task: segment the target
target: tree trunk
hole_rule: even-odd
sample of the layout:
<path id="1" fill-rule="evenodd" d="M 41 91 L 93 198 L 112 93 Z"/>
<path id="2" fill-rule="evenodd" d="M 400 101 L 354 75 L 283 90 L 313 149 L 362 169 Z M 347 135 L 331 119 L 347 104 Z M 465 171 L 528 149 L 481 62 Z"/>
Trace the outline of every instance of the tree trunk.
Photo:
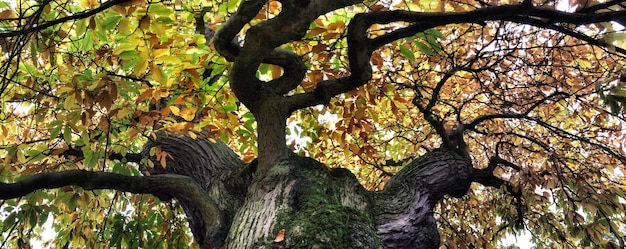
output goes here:
<path id="1" fill-rule="evenodd" d="M 197 208 L 185 201 L 184 196 L 158 196 L 162 198 L 178 198 L 190 218 L 190 226 L 197 241 L 205 248 L 385 248 L 438 248 L 439 238 L 432 210 L 435 203 L 446 195 L 463 196 L 470 184 L 471 162 L 466 153 L 450 150 L 441 149 L 430 152 L 412 162 L 390 180 L 382 192 L 368 192 L 358 182 L 353 174 L 344 169 L 331 169 L 313 159 L 292 155 L 276 163 L 262 175 L 254 176 L 254 163 L 246 167 L 226 145 L 218 141 L 214 143 L 205 138 L 194 139 L 166 134 L 159 134 L 159 138 L 148 146 L 145 153 L 155 146 L 170 154 L 165 167 L 158 166 L 144 169 L 151 174 L 173 173 L 191 176 L 206 190 L 220 208 L 222 223 L 216 228 L 203 224 Z M 215 230 L 222 231 L 210 238 L 205 237 Z"/>

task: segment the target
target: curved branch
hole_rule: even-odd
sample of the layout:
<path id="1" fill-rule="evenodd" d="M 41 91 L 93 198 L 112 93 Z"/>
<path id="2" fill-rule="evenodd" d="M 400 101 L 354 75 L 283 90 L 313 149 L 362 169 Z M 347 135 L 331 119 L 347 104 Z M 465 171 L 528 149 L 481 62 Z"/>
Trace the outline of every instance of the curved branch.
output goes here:
<path id="1" fill-rule="evenodd" d="M 484 186 L 493 187 L 498 188 L 507 182 L 495 176 L 487 169 L 473 169 L 472 177 L 471 178 L 472 182 L 480 183 Z"/>
<path id="2" fill-rule="evenodd" d="M 475 130 L 475 127 L 479 124 L 486 121 L 496 119 L 517 119 L 530 121 L 535 123 L 541 126 L 560 137 L 567 138 L 579 141 L 596 147 L 608 154 L 614 157 L 623 162 L 626 162 L 626 156 L 622 155 L 609 147 L 603 144 L 598 143 L 593 141 L 589 138 L 574 134 L 554 126 L 541 120 L 526 115 L 526 114 L 505 113 L 503 114 L 495 114 L 485 115 L 480 117 L 476 119 L 466 126 L 469 129 Z"/>
<path id="3" fill-rule="evenodd" d="M 385 248 L 437 248 L 439 244 L 439 236 L 433 216 L 432 217 L 434 205 L 446 195 L 457 197 L 462 197 L 470 187 L 473 169 L 471 160 L 468 156 L 459 154 L 454 151 L 443 149 L 439 149 L 420 156 L 405 167 L 389 180 L 383 191 L 377 192 L 375 196 L 377 233 L 383 242 Z"/>
<path id="4" fill-rule="evenodd" d="M 223 224 L 221 214 L 218 210 L 217 204 L 210 197 L 208 193 L 201 188 L 199 184 L 189 177 L 180 175 L 169 174 L 149 176 L 129 176 L 106 172 L 97 172 L 82 170 L 70 170 L 61 172 L 43 173 L 30 176 L 22 180 L 12 183 L 4 183 L 0 182 L 0 199 L 5 200 L 20 197 L 40 189 L 52 189 L 70 185 L 79 186 L 87 190 L 100 189 L 112 189 L 120 191 L 141 194 L 153 194 L 155 195 L 166 194 L 170 196 L 177 194 L 183 195 L 187 200 L 192 202 L 199 207 L 202 213 L 202 218 L 207 226 L 206 233 L 207 238 L 211 238 L 220 232 L 219 229 Z M 206 239 L 204 247 L 211 248 L 212 241 Z"/>
<path id="5" fill-rule="evenodd" d="M 237 11 L 216 35 L 214 41 L 217 51 L 227 59 L 234 62 L 231 72 L 231 86 L 237 97 L 249 108 L 253 111 L 268 98 L 277 95 L 282 95 L 294 89 L 300 84 L 306 73 L 306 66 L 299 56 L 293 52 L 277 48 L 282 44 L 299 39 L 305 35 L 311 23 L 321 15 L 339 8 L 359 3 L 360 1 L 350 0 L 336 1 L 320 0 L 316 1 L 312 0 L 306 1 L 285 0 L 279 1 L 282 5 L 281 11 L 276 17 L 253 26 L 247 31 L 243 47 L 233 41 L 242 28 L 253 19 L 267 1 L 254 1 L 244 1 Z M 256 78 L 257 69 L 261 63 L 266 63 L 281 66 L 284 70 L 283 76 L 264 84 Z M 265 89 L 266 84 L 270 89 Z M 265 92 L 270 91 L 270 96 Z"/>
<path id="6" fill-rule="evenodd" d="M 515 22 L 555 30 L 582 40 L 596 46 L 606 46 L 607 44 L 587 36 L 556 25 L 556 23 L 563 23 L 579 25 L 620 20 L 626 15 L 626 10 L 598 13 L 572 13 L 525 5 L 521 4 L 487 7 L 467 12 L 445 13 L 428 13 L 408 11 L 383 11 L 358 14 L 353 19 L 348 27 L 348 46 L 351 75 L 341 78 L 323 81 L 317 84 L 317 88 L 312 92 L 294 96 L 289 100 L 296 110 L 328 102 L 331 97 L 351 90 L 366 83 L 369 79 L 367 72 L 372 72 L 369 63 L 369 54 L 380 47 L 399 39 L 408 37 L 431 28 L 444 25 L 458 23 L 473 23 L 482 24 L 487 21 L 494 21 L 498 20 Z M 388 24 L 393 22 L 408 22 L 413 23 L 405 28 L 398 29 L 372 39 L 366 37 L 367 28 L 374 24 Z M 626 49 L 615 50 L 626 55 Z"/>

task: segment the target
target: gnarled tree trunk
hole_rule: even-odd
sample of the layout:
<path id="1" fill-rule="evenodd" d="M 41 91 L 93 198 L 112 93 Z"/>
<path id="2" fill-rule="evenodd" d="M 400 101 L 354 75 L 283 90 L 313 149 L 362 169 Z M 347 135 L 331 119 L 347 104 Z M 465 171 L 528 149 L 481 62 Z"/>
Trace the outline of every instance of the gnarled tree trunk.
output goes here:
<path id="1" fill-rule="evenodd" d="M 190 218 L 190 226 L 197 241 L 205 248 L 400 248 L 438 248 L 439 240 L 436 223 L 432 211 L 434 204 L 446 195 L 463 196 L 470 184 L 471 162 L 466 153 L 454 150 L 440 149 L 428 153 L 412 162 L 390 180 L 383 192 L 367 192 L 357 181 L 354 175 L 344 169 L 331 169 L 312 159 L 293 155 L 277 162 L 263 175 L 254 177 L 254 163 L 245 166 L 226 145 L 212 139 L 183 137 L 161 132 L 158 138 L 146 148 L 145 153 L 155 146 L 169 154 L 165 167 L 159 165 L 155 158 L 156 167 L 144 169 L 150 174 L 174 173 L 190 176 L 208 193 L 219 208 L 221 221 L 218 225 L 204 224 L 200 210 L 183 196 L 160 196 L 160 198 L 178 198 Z"/>

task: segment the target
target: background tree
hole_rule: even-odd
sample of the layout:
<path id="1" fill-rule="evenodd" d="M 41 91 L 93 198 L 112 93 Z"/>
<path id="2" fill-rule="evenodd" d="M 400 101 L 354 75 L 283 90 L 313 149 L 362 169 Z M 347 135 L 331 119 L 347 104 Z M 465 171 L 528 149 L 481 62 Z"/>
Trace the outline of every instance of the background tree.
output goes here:
<path id="1" fill-rule="evenodd" d="M 208 248 L 376 248 L 495 247 L 500 240 L 525 230 L 538 247 L 624 247 L 626 188 L 622 108 L 626 99 L 624 72 L 625 1 L 516 2 L 484 1 L 338 1 L 334 0 L 232 1 L 42 1 L 0 2 L 1 99 L 0 196 L 2 200 L 2 246 L 24 246 L 41 234 L 49 216 L 57 238 L 45 244 L 57 247 L 129 247 L 156 248 L 197 246 Z"/>

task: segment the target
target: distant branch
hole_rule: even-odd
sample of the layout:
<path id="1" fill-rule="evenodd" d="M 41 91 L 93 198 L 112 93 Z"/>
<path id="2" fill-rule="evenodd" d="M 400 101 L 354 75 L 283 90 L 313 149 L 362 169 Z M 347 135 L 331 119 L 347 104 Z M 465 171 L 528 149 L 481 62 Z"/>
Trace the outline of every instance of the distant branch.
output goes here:
<path id="1" fill-rule="evenodd" d="M 490 6 L 467 12 L 443 13 L 439 12 L 383 11 L 357 14 L 350 23 L 348 27 L 348 55 L 351 75 L 345 77 L 323 81 L 317 84 L 317 88 L 312 92 L 291 96 L 290 101 L 294 109 L 298 109 L 325 103 L 332 97 L 351 90 L 368 82 L 371 77 L 371 66 L 369 62 L 371 53 L 375 50 L 399 39 L 410 37 L 420 32 L 439 26 L 458 23 L 470 23 L 483 24 L 488 21 L 507 21 L 530 25 L 547 29 L 551 29 L 576 38 L 595 46 L 607 46 L 609 45 L 599 40 L 566 28 L 559 24 L 568 24 L 581 25 L 621 20 L 626 14 L 626 10 L 597 13 L 572 13 L 520 4 L 516 5 Z M 372 24 L 388 24 L 394 22 L 410 22 L 410 25 L 373 38 L 367 38 L 367 31 Z M 626 50 L 615 48 L 617 52 L 626 54 Z"/>
<path id="2" fill-rule="evenodd" d="M 117 153 L 111 153 L 113 154 L 109 154 L 108 159 L 113 160 L 120 160 L 124 159 L 128 162 L 140 163 L 143 158 L 145 158 L 139 153 L 127 153 L 124 155 Z M 73 156 L 83 158 L 84 156 L 83 151 L 77 148 L 71 147 L 66 150 L 59 155 L 68 156 Z"/>
<path id="3" fill-rule="evenodd" d="M 616 5 L 624 7 L 623 6 L 626 1 L 622 0 L 612 0 L 601 3 L 589 7 L 583 8 L 577 11 L 579 13 L 589 13 L 597 11 L 603 9 L 608 9 L 608 8 Z"/>
<path id="4" fill-rule="evenodd" d="M 75 14 L 63 17 L 53 20 L 40 23 L 35 23 L 25 28 L 13 31 L 0 32 L 0 38 L 7 37 L 11 37 L 39 31 L 58 24 L 73 20 L 83 19 L 92 16 L 109 8 L 115 5 L 131 1 L 129 0 L 112 0 L 103 3 L 98 7 L 93 9 L 82 11 Z"/>

